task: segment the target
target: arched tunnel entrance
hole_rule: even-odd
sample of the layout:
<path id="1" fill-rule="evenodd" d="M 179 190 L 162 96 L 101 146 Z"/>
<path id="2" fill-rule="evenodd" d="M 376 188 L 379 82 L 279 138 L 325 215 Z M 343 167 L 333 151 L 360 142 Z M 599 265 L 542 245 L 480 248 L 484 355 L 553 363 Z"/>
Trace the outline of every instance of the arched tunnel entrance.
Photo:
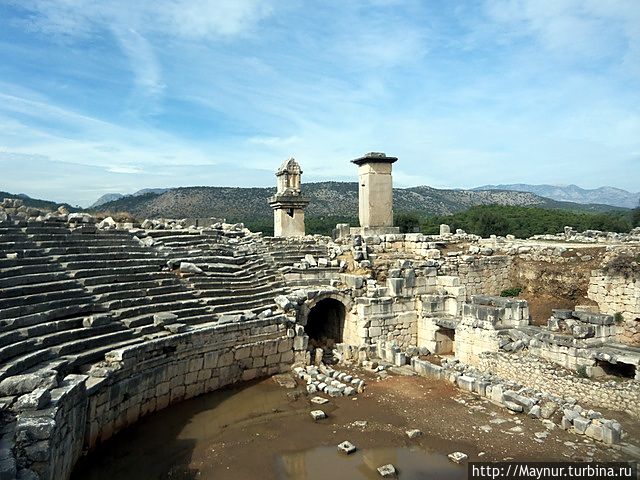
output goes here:
<path id="1" fill-rule="evenodd" d="M 320 301 L 309 310 L 305 330 L 309 338 L 311 345 L 315 347 L 327 347 L 331 348 L 334 344 L 343 342 L 343 334 L 344 330 L 346 309 L 344 303 L 332 298 L 327 298 Z"/>

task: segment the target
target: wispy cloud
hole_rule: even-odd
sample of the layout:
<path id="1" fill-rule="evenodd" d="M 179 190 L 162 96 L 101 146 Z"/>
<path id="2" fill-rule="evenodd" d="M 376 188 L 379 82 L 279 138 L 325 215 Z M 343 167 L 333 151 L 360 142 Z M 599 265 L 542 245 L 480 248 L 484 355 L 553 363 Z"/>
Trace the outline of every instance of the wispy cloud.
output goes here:
<path id="1" fill-rule="evenodd" d="M 274 169 L 287 157 L 294 154 L 305 170 L 305 181 L 354 178 L 355 171 L 349 159 L 374 149 L 398 155 L 396 182 L 405 185 L 428 183 L 436 186 L 463 187 L 502 182 L 609 184 L 638 190 L 640 139 L 640 94 L 638 83 L 640 23 L 638 2 L 491 0 L 461 4 L 407 0 L 365 0 L 321 2 L 237 0 L 135 2 L 75 0 L 26 0 L 0 5 L 3 27 L 0 31 L 0 162 L 12 162 L 20 170 L 2 178 L 2 189 L 33 192 L 37 187 L 58 199 L 91 204 L 99 190 L 128 193 L 141 188 L 219 182 L 272 185 Z M 26 165 L 48 173 L 41 177 L 27 175 Z"/>

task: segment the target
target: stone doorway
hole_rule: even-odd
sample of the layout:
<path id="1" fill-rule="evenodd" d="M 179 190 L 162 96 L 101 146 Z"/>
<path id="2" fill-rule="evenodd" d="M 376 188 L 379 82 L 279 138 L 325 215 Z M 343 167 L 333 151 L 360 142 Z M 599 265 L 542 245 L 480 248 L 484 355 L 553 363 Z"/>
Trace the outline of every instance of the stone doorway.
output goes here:
<path id="1" fill-rule="evenodd" d="M 344 304 L 338 300 L 331 298 L 326 298 L 318 302 L 310 309 L 307 317 L 305 329 L 310 341 L 310 345 L 330 348 L 337 343 L 342 343 L 344 339 L 344 333 L 346 309 Z"/>
<path id="2" fill-rule="evenodd" d="M 596 367 L 594 368 L 593 375 L 597 377 L 606 375 L 615 377 L 633 379 L 636 377 L 636 368 L 634 365 L 623 363 L 613 363 L 603 360 L 596 360 Z"/>
<path id="3" fill-rule="evenodd" d="M 451 354 L 455 354 L 455 330 L 448 328 L 440 327 L 435 333 L 435 338 L 436 350 L 434 353 L 445 355 Z"/>

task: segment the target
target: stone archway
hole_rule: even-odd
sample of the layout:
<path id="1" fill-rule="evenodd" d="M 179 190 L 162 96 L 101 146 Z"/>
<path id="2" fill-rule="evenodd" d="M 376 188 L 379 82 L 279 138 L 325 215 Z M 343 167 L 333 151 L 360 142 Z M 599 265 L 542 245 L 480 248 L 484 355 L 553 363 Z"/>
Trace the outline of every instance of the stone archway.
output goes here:
<path id="1" fill-rule="evenodd" d="M 310 339 L 318 344 L 325 344 L 328 342 L 339 343 L 343 342 L 346 312 L 345 304 L 333 298 L 326 298 L 317 302 L 314 306 L 310 308 L 306 321 L 305 330 Z"/>
<path id="2" fill-rule="evenodd" d="M 313 351 L 317 347 L 330 348 L 339 343 L 353 343 L 356 324 L 356 318 L 352 310 L 353 300 L 350 296 L 340 292 L 330 291 L 332 292 L 321 292 L 316 296 L 308 300 L 302 305 L 297 318 L 298 323 L 304 327 L 309 339 L 309 350 Z"/>

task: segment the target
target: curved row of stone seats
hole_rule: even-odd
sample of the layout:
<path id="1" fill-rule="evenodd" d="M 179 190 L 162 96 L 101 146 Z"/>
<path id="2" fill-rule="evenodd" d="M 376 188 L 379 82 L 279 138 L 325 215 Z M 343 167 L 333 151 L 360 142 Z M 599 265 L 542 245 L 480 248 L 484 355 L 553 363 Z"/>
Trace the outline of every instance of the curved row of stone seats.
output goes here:
<path id="1" fill-rule="evenodd" d="M 85 327 L 83 323 L 88 315 L 104 312 L 104 308 L 78 281 L 73 279 L 59 262 L 40 247 L 28 232 L 42 233 L 42 228 L 57 235 L 68 231 L 63 224 L 48 225 L 16 223 L 0 225 L 0 286 L 2 293 L 0 297 L 0 380 L 18 374 L 45 362 L 57 361 L 57 366 L 72 369 L 91 359 L 92 350 L 101 347 L 115 348 L 132 338 L 132 332 L 119 322 L 97 327 Z"/>
<path id="2" fill-rule="evenodd" d="M 254 236 L 239 235 L 244 232 L 212 230 L 187 230 L 166 232 L 158 231 L 147 232 L 157 246 L 168 253 L 173 263 L 177 265 L 182 262 L 192 262 L 202 270 L 203 274 L 190 276 L 187 281 L 191 287 L 199 292 L 199 296 L 216 314 L 249 312 L 256 313 L 269 309 L 275 309 L 274 298 L 285 291 L 282 277 L 264 255 L 257 252 Z"/>
<path id="3" fill-rule="evenodd" d="M 329 257 L 328 246 L 322 244 L 313 238 L 294 238 L 272 237 L 264 237 L 263 242 L 265 250 L 278 268 L 286 267 L 290 267 L 304 259 L 305 255 L 311 255 L 316 259 Z"/>
<path id="4" fill-rule="evenodd" d="M 167 258 L 163 253 L 142 244 L 128 231 L 109 230 L 85 233 L 72 231 L 61 232 L 57 235 L 34 235 L 34 241 L 51 252 L 59 263 L 93 295 L 100 304 L 116 321 L 120 321 L 128 328 L 136 329 L 136 334 L 148 334 L 162 331 L 161 327 L 154 325 L 154 315 L 158 313 L 172 313 L 178 316 L 181 323 L 194 324 L 213 320 L 210 310 L 183 282 L 166 269 Z"/>

